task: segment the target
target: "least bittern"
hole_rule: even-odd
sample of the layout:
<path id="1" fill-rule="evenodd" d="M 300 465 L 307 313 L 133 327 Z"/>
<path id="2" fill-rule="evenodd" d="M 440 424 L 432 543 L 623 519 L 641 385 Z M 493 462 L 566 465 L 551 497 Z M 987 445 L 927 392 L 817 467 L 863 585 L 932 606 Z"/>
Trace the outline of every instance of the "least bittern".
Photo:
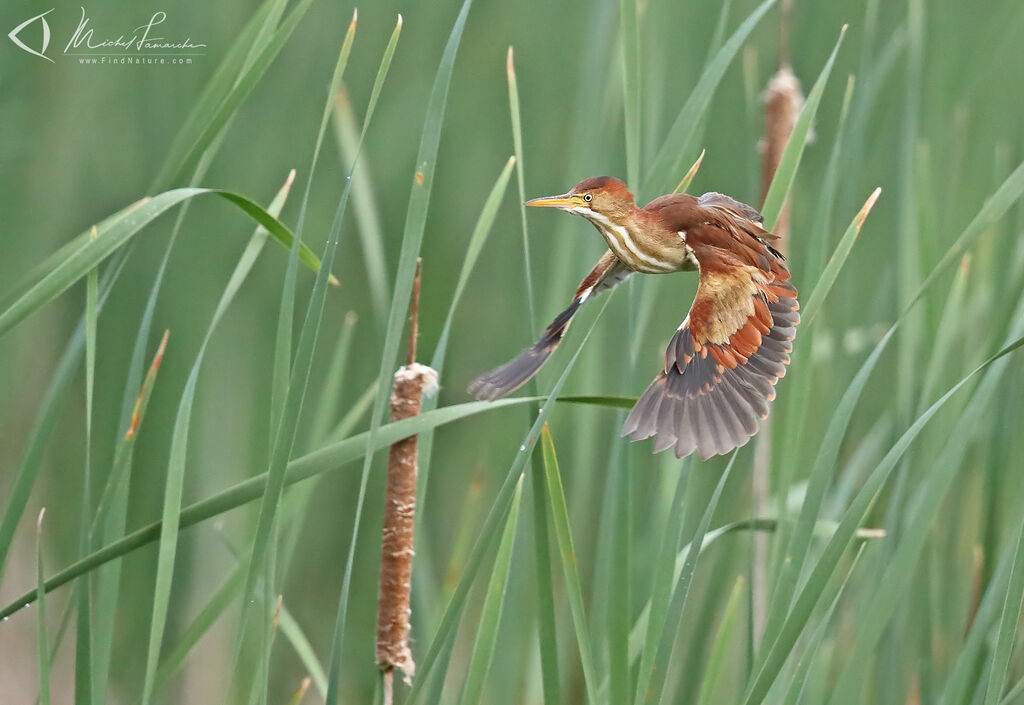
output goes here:
<path id="1" fill-rule="evenodd" d="M 665 195 L 640 208 L 623 182 L 611 177 L 594 177 L 580 182 L 566 194 L 530 200 L 526 205 L 552 207 L 588 218 L 610 247 L 579 286 L 569 306 L 554 319 L 537 343 L 506 364 L 475 379 L 468 390 L 478 398 L 493 400 L 509 394 L 534 376 L 560 343 L 574 314 L 591 296 L 613 287 L 634 272 L 657 274 L 698 270 L 700 279 L 692 306 L 667 347 L 663 368 L 632 409 L 621 432 L 638 440 L 654 436 L 654 453 L 672 447 L 680 458 L 697 451 L 704 458 L 728 452 L 744 444 L 756 433 L 775 396 L 774 385 L 784 375 L 799 318 L 797 296 L 781 253 L 769 243 L 778 237 L 762 228 L 763 219 L 756 209 L 719 193 Z"/>

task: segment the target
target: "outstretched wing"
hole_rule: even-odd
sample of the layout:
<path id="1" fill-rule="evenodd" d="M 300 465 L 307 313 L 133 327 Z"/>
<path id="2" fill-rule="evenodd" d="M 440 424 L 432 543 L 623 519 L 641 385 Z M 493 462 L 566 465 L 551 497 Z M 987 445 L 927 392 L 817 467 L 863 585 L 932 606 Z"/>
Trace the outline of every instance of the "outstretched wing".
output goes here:
<path id="1" fill-rule="evenodd" d="M 537 342 L 511 361 L 476 378 L 468 387 L 469 393 L 480 399 L 493 400 L 506 396 L 524 384 L 537 373 L 562 340 L 572 318 L 583 303 L 596 294 L 611 288 L 628 277 L 633 272 L 609 250 L 580 284 L 569 306 L 554 319 Z"/>
<path id="2" fill-rule="evenodd" d="M 628 416 L 622 432 L 636 440 L 653 437 L 655 453 L 673 446 L 678 458 L 696 451 L 704 458 L 725 453 L 745 444 L 757 431 L 761 420 L 767 417 L 776 381 L 784 375 L 799 318 L 796 289 L 789 283 L 789 274 L 770 250 L 765 267 L 747 263 L 718 248 L 697 248 L 701 279 L 691 310 L 676 332 L 666 350 L 664 371 L 656 377 Z"/>

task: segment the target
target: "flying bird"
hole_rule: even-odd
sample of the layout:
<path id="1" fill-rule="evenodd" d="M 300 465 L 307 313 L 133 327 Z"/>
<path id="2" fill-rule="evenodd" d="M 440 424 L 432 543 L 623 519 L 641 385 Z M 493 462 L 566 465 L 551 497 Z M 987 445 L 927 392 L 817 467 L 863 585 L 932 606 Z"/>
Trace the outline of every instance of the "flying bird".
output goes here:
<path id="1" fill-rule="evenodd" d="M 584 179 L 565 194 L 534 199 L 525 205 L 555 208 L 587 218 L 601 234 L 609 248 L 579 286 L 569 306 L 556 317 L 536 343 L 509 362 L 473 380 L 468 391 L 480 399 L 494 400 L 510 394 L 534 376 L 560 343 L 574 314 L 585 302 L 629 277 L 632 273 L 657 274 L 696 270 L 700 277 L 694 301 L 666 348 L 663 368 L 631 410 L 621 432 L 637 440 L 653 437 L 654 453 L 673 447 L 677 458 L 696 452 L 704 458 L 727 453 L 747 442 L 756 433 L 775 396 L 774 384 L 784 375 L 799 318 L 797 296 L 782 254 L 770 244 L 779 238 L 763 228 L 763 218 L 756 209 L 715 191 L 697 197 L 684 193 L 661 196 L 640 209 L 624 182 L 609 176 Z"/>

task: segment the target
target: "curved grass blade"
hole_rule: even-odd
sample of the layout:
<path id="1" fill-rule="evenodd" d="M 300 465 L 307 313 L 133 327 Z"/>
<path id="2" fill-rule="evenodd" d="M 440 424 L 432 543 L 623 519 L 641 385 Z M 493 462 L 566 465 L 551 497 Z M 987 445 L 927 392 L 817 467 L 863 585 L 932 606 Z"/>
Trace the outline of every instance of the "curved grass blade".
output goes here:
<path id="1" fill-rule="evenodd" d="M 521 475 L 515 487 L 512 502 L 498 548 L 491 576 L 485 597 L 468 672 L 464 683 L 460 702 L 464 705 L 475 705 L 481 701 L 484 683 L 494 655 L 508 582 L 519 515 L 523 476 Z"/>
<path id="2" fill-rule="evenodd" d="M 552 522 L 559 551 L 567 595 L 582 666 L 588 702 L 595 704 L 599 702 L 597 677 L 586 615 L 577 559 L 572 537 L 566 500 L 553 439 L 546 424 L 542 430 L 542 442 L 543 460 Z"/>
<path id="3" fill-rule="evenodd" d="M 545 397 L 519 397 L 487 402 L 471 402 L 444 407 L 413 418 L 380 426 L 374 450 L 386 448 L 398 440 L 465 418 L 487 412 L 543 401 Z M 364 457 L 367 433 L 366 431 L 288 462 L 286 484 L 290 485 L 321 474 L 339 469 L 346 464 Z M 156 521 L 141 528 L 65 568 L 47 581 L 47 591 L 50 592 L 83 574 L 157 540 L 162 530 L 162 521 Z M 264 473 L 246 480 L 183 509 L 179 516 L 179 529 L 188 527 L 262 497 L 267 477 Z M 15 613 L 37 598 L 34 589 L 0 609 L 0 619 Z M 596 406 L 605 406 L 595 401 Z"/>
<path id="4" fill-rule="evenodd" d="M 180 512 L 189 439 L 189 429 L 195 392 L 201 367 L 210 341 L 221 319 L 253 266 L 265 243 L 267 234 L 263 228 L 257 228 L 227 284 L 215 311 L 187 380 L 180 400 L 172 434 L 164 496 L 157 568 L 145 672 L 141 701 L 142 705 L 149 704 L 153 692 L 160 651 L 164 635 L 176 554 Z M 271 205 L 267 217 L 277 222 L 276 215 L 283 206 L 294 177 L 293 170 Z M 326 275 L 324 268 L 317 279 Z"/>
<path id="5" fill-rule="evenodd" d="M 815 83 L 793 128 L 761 209 L 766 229 L 770 230 L 774 228 L 786 198 L 791 188 L 805 148 L 808 134 L 813 124 L 821 98 L 846 31 L 848 25 L 844 25 L 830 56 Z"/>
<path id="6" fill-rule="evenodd" d="M 639 194 L 649 195 L 655 192 L 664 192 L 674 175 L 678 174 L 680 165 L 690 151 L 700 123 L 700 117 L 706 112 L 714 91 L 720 82 L 732 60 L 746 39 L 776 0 L 765 0 L 748 16 L 717 53 L 715 57 L 707 66 L 677 117 L 658 151 L 658 156 L 644 178 Z"/>
<path id="7" fill-rule="evenodd" d="M 0 314 L 0 337 L 30 315 L 65 291 L 141 231 L 150 222 L 173 206 L 195 197 L 205 195 L 215 195 L 233 204 L 262 226 L 284 246 L 290 247 L 295 237 L 286 226 L 256 203 L 239 194 L 220 189 L 198 188 L 182 188 L 165 192 L 147 200 L 112 222 L 103 230 L 97 229 L 96 237 L 89 240 L 42 278 Z M 310 250 L 303 246 L 299 257 L 311 270 L 318 271 L 321 263 Z"/>
<path id="8" fill-rule="evenodd" d="M 307 637 L 301 627 L 287 608 L 282 606 L 279 616 L 279 626 L 282 633 L 288 640 L 296 654 L 308 672 L 321 697 L 326 697 L 327 687 L 327 677 Z"/>

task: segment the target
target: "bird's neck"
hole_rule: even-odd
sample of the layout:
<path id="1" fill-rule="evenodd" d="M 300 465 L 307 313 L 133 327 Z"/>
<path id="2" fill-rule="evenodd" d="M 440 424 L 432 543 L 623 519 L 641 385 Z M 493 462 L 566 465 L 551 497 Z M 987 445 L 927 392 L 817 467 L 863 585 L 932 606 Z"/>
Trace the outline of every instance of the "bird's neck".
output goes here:
<path id="1" fill-rule="evenodd" d="M 634 207 L 630 210 L 624 210 L 619 213 L 588 213 L 584 214 L 601 234 L 611 251 L 628 266 L 637 271 L 652 273 L 675 271 L 678 265 L 672 259 L 662 255 L 650 229 L 652 225 L 640 210 Z"/>

